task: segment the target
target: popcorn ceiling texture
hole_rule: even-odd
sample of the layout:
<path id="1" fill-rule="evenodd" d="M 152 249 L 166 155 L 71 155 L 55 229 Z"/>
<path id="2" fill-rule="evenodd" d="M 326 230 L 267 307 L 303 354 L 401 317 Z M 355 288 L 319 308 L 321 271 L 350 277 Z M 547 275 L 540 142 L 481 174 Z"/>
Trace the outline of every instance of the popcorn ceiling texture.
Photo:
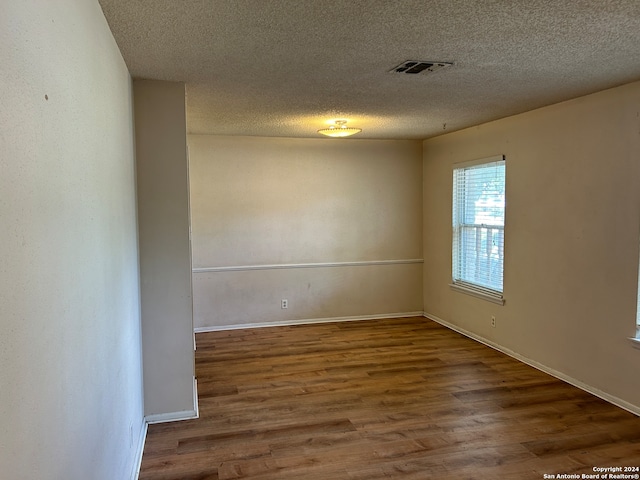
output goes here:
<path id="1" fill-rule="evenodd" d="M 640 3 L 636 0 L 588 0 L 559 2 L 555 0 L 522 0 L 483 2 L 468 0 L 348 0 L 179 0 L 133 1 L 129 0 L 100 0 L 101 6 L 133 77 L 187 82 L 188 133 L 203 134 L 314 137 L 329 119 L 345 118 L 364 131 L 356 138 L 422 139 L 551 104 L 640 79 Z M 453 61 L 455 66 L 427 75 L 396 75 L 388 71 L 405 60 Z"/>

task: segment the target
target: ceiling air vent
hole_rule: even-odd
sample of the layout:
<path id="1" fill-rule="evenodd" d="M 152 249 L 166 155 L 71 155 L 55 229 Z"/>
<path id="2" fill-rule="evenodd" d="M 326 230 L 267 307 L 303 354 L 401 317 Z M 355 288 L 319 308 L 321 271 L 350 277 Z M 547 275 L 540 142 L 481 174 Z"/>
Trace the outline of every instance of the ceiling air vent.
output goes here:
<path id="1" fill-rule="evenodd" d="M 404 74 L 409 74 L 432 73 L 436 71 L 454 65 L 450 62 L 417 61 L 406 61 L 401 64 L 393 68 L 390 72 Z"/>

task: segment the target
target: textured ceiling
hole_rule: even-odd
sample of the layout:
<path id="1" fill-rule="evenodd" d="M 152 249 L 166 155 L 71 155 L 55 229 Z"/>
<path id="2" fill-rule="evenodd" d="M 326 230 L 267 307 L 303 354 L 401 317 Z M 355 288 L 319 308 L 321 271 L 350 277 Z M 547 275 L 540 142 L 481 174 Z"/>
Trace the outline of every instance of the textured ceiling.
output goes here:
<path id="1" fill-rule="evenodd" d="M 315 137 L 328 120 L 342 118 L 364 131 L 355 138 L 423 139 L 640 79 L 640 1 L 634 0 L 148 0 L 98 0 L 133 77 L 187 82 L 187 124 L 189 133 L 302 137 Z M 401 75 L 388 71 L 407 59 L 453 62 L 453 66 L 431 74 Z"/>

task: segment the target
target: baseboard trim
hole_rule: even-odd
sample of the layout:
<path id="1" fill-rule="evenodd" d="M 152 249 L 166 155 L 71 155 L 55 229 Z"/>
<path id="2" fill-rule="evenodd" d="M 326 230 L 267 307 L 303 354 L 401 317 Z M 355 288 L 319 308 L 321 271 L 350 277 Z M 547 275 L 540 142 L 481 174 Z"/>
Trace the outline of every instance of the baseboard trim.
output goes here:
<path id="1" fill-rule="evenodd" d="M 138 480 L 142 461 L 143 454 L 147 436 L 148 424 L 146 420 L 142 422 L 136 454 L 134 461 L 133 469 L 132 474 L 130 478 L 133 480 Z"/>
<path id="2" fill-rule="evenodd" d="M 194 375 L 193 380 L 193 398 L 194 404 L 195 418 L 199 418 L 199 409 L 198 394 L 198 390 L 197 379 Z M 194 337 L 194 341 L 195 343 L 195 339 Z M 195 333 L 194 336 L 195 338 Z"/>
<path id="3" fill-rule="evenodd" d="M 194 333 L 204 333 L 208 332 L 258 328 L 299 325 L 328 323 L 369 320 L 388 318 L 417 317 L 423 317 L 423 311 L 412 311 L 414 312 L 392 313 L 378 314 L 355 316 L 335 317 L 308 319 L 302 319 L 257 323 L 237 324 L 233 325 L 215 326 L 198 327 L 194 329 Z"/>
<path id="4" fill-rule="evenodd" d="M 194 419 L 198 418 L 198 412 L 195 410 L 188 410 L 186 411 L 171 412 L 162 414 L 154 414 L 145 416 L 145 420 L 147 424 L 152 424 L 186 420 Z"/>
<path id="5" fill-rule="evenodd" d="M 573 378 L 563 373 L 529 358 L 523 356 L 515 352 L 487 339 L 467 330 L 450 323 L 434 315 L 424 312 L 424 317 L 436 322 L 467 337 L 477 341 L 487 346 L 503 353 L 530 366 L 594 395 L 635 415 L 640 416 L 640 407 L 632 404 Z"/>

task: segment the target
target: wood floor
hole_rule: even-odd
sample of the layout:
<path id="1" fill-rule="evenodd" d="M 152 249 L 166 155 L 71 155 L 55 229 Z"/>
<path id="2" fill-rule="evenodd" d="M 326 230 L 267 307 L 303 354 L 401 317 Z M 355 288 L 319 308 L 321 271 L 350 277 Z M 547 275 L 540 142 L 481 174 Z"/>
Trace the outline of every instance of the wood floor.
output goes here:
<path id="1" fill-rule="evenodd" d="M 424 318 L 406 318 L 202 333 L 197 335 L 196 371 L 198 379 L 200 419 L 149 426 L 139 480 L 288 479 L 321 480 L 399 478 L 406 479 L 543 479 L 545 474 L 593 474 L 593 467 L 640 466 L 640 418 Z"/>

